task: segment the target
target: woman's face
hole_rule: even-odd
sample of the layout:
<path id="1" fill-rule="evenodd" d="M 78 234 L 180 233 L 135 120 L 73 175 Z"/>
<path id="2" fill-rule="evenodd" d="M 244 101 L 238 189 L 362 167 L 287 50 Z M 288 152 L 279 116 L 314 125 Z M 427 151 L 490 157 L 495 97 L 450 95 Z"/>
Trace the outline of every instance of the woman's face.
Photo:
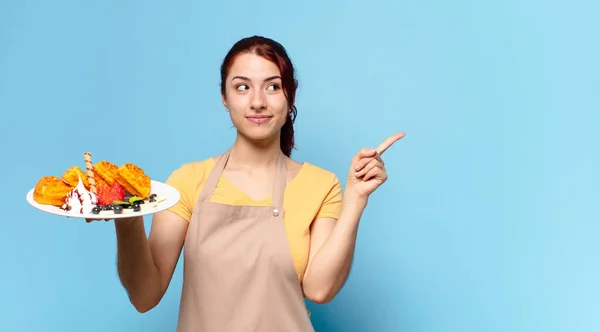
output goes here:
<path id="1" fill-rule="evenodd" d="M 226 80 L 225 95 L 223 99 L 223 104 L 229 111 L 232 122 L 243 136 L 251 140 L 261 141 L 279 138 L 281 128 L 286 121 L 289 109 L 287 100 L 283 91 L 279 69 L 275 64 L 255 54 L 244 53 L 237 56 L 230 69 Z"/>

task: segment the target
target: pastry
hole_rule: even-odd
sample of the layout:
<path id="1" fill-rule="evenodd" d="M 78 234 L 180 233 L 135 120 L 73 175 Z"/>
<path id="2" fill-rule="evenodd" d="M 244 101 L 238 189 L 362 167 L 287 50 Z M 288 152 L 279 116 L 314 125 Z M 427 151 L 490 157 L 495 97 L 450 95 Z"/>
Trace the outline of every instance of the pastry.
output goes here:
<path id="1" fill-rule="evenodd" d="M 127 163 L 118 168 L 118 181 L 125 189 L 125 190 L 131 194 L 144 199 L 149 197 L 151 188 L 151 179 L 144 172 L 141 168 L 134 164 L 131 163 Z"/>
<path id="2" fill-rule="evenodd" d="M 111 187 L 118 177 L 118 167 L 114 164 L 108 161 L 101 161 L 93 166 L 93 170 L 95 175 L 96 186 L 97 185 L 101 184 L 107 187 Z"/>
<path id="3" fill-rule="evenodd" d="M 45 176 L 40 178 L 34 189 L 33 198 L 36 202 L 40 204 L 44 204 L 56 206 L 61 206 L 65 203 L 65 199 L 68 194 L 74 187 L 69 185 L 61 179 L 55 176 Z"/>

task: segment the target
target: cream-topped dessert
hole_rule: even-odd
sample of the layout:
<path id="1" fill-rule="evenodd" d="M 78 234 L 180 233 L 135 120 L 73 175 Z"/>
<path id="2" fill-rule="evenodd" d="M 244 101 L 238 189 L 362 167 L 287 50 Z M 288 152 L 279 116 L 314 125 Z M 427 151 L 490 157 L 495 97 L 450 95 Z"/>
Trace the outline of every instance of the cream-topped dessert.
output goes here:
<path id="1" fill-rule="evenodd" d="M 97 197 L 94 193 L 87 190 L 84 185 L 80 176 L 79 181 L 77 186 L 68 193 L 65 199 L 65 203 L 61 207 L 63 210 L 74 213 L 86 214 L 92 212 L 92 209 L 96 206 L 97 202 Z"/>

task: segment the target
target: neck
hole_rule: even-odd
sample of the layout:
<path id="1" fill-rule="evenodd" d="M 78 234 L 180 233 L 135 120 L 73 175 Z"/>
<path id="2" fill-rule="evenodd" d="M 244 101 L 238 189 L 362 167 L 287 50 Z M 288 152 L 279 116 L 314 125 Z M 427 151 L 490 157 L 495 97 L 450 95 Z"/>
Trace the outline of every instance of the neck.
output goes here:
<path id="1" fill-rule="evenodd" d="M 228 164 L 235 167 L 244 168 L 263 168 L 261 167 L 269 168 L 276 165 L 281 154 L 280 141 L 279 137 L 276 138 L 267 142 L 253 142 L 239 134 L 238 134 L 233 146 L 232 146 Z"/>

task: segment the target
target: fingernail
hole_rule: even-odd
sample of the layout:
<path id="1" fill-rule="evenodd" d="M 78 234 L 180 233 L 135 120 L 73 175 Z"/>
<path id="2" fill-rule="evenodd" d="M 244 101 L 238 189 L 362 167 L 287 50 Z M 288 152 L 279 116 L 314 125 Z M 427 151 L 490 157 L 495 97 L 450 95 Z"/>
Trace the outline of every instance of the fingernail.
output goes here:
<path id="1" fill-rule="evenodd" d="M 354 169 L 358 171 L 360 167 L 360 165 L 356 164 L 354 168 L 356 168 Z"/>

